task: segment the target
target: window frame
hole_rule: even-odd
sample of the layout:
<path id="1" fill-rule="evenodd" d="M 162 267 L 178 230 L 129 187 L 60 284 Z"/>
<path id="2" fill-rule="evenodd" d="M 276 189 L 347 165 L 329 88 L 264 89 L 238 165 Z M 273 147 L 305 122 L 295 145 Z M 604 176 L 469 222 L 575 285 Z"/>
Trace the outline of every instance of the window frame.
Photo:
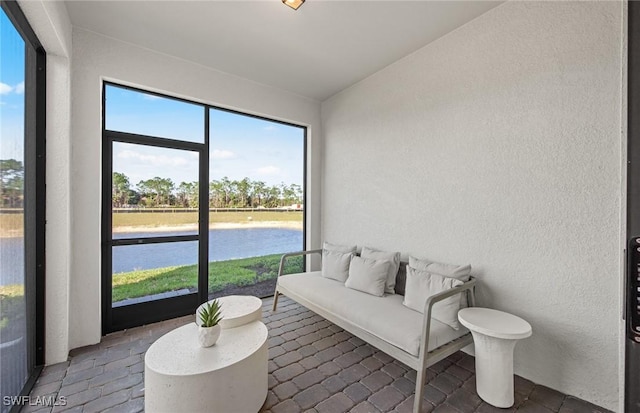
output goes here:
<path id="1" fill-rule="evenodd" d="M 104 334 L 148 323 L 190 314 L 202 303 L 208 300 L 209 201 L 210 131 L 210 113 L 213 109 L 303 129 L 303 244 L 301 248 L 306 249 L 307 149 L 307 127 L 282 121 L 176 97 L 104 79 L 102 85 L 102 227 L 102 333 Z M 137 144 L 181 150 L 198 151 L 200 155 L 199 183 L 204 181 L 207 185 L 200 185 L 199 205 L 204 207 L 199 208 L 199 225 L 198 234 L 176 236 L 128 239 L 113 239 L 111 190 L 112 184 L 113 142 Z M 116 246 L 173 242 L 199 241 L 198 262 L 199 266 L 198 285 L 198 293 L 126 306 L 114 309 L 112 301 L 112 249 Z M 204 139 L 203 143 L 110 130 L 106 129 L 106 90 L 108 86 L 134 91 L 140 93 L 174 100 L 201 107 L 204 111 Z M 123 312 L 132 310 L 137 314 L 132 318 L 125 317 Z M 197 294 L 197 303 L 193 298 Z"/>

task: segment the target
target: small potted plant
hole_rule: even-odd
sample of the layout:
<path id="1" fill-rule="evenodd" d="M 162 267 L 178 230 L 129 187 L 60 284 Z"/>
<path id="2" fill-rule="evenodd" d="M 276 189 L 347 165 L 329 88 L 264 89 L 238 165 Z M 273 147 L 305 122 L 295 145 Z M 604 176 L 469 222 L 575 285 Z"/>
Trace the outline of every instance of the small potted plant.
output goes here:
<path id="1" fill-rule="evenodd" d="M 214 299 L 204 305 L 200 311 L 199 315 L 201 323 L 198 328 L 198 335 L 199 341 L 202 347 L 209 347 L 215 344 L 220 335 L 221 329 L 219 323 L 222 319 L 221 306 L 217 299 Z"/>

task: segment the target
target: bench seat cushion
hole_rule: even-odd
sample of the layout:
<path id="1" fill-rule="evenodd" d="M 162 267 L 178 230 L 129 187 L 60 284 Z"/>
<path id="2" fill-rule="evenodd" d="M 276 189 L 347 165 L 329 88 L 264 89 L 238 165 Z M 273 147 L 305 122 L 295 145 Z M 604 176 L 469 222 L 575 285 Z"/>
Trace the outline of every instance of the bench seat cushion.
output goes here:
<path id="1" fill-rule="evenodd" d="M 402 304 L 404 296 L 398 295 L 389 295 L 378 297 L 347 288 L 341 282 L 321 276 L 321 271 L 296 274 L 285 275 L 278 277 L 278 285 L 284 289 L 296 294 L 323 309 L 329 313 L 362 329 L 416 357 L 419 357 L 419 346 L 423 323 L 421 314 L 408 308 Z M 456 331 L 449 326 L 432 318 L 428 350 L 430 351 L 468 333 L 467 329 L 463 327 Z"/>

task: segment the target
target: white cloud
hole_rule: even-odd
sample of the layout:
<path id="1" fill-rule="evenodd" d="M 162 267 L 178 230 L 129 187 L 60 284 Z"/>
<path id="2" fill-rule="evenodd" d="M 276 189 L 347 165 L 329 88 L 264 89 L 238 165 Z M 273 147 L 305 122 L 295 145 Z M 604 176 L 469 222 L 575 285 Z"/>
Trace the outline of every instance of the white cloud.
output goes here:
<path id="1" fill-rule="evenodd" d="M 232 151 L 215 149 L 211 152 L 211 158 L 215 160 L 230 159 L 234 158 L 235 157 L 235 153 L 231 152 Z"/>
<path id="2" fill-rule="evenodd" d="M 0 95 L 6 95 L 11 93 L 20 94 L 24 94 L 24 89 L 25 85 L 23 81 L 14 86 L 11 86 L 7 84 L 0 82 Z"/>
<path id="3" fill-rule="evenodd" d="M 10 86 L 10 85 L 0 82 L 0 95 L 3 95 L 11 93 L 13 91 L 13 87 Z"/>
<path id="4" fill-rule="evenodd" d="M 273 131 L 277 130 L 277 127 L 273 125 L 268 125 L 263 128 L 263 130 L 268 131 Z"/>
<path id="5" fill-rule="evenodd" d="M 260 168 L 256 172 L 262 175 L 278 175 L 281 173 L 281 169 L 278 167 L 271 165 Z"/>
<path id="6" fill-rule="evenodd" d="M 130 150 L 123 150 L 117 154 L 117 158 L 124 159 L 131 161 L 137 161 L 144 164 L 159 167 L 176 167 L 188 165 L 190 163 L 187 159 L 180 157 L 171 157 L 163 155 L 158 155 L 144 154 Z"/>

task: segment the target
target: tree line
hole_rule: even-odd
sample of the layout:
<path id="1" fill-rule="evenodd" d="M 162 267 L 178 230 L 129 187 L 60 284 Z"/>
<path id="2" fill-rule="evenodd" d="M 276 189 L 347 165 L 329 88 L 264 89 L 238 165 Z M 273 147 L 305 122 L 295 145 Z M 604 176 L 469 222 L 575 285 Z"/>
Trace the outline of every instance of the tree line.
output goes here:
<path id="1" fill-rule="evenodd" d="M 126 175 L 119 172 L 114 172 L 112 178 L 112 198 L 113 206 L 117 208 L 133 206 L 154 207 L 172 207 L 199 208 L 199 182 L 182 182 L 176 185 L 171 179 L 167 178 L 156 177 L 138 182 L 134 187 Z M 227 176 L 219 180 L 212 180 L 209 184 L 209 208 L 254 208 L 258 207 L 273 208 L 295 204 L 301 204 L 303 199 L 302 187 L 297 184 L 287 184 L 283 182 L 278 185 L 268 185 L 262 181 L 253 181 L 246 177 L 241 180 L 230 180 Z"/>
<path id="2" fill-rule="evenodd" d="M 24 167 L 22 162 L 14 159 L 0 160 L 0 207 L 9 208 L 22 208 L 24 203 Z"/>

